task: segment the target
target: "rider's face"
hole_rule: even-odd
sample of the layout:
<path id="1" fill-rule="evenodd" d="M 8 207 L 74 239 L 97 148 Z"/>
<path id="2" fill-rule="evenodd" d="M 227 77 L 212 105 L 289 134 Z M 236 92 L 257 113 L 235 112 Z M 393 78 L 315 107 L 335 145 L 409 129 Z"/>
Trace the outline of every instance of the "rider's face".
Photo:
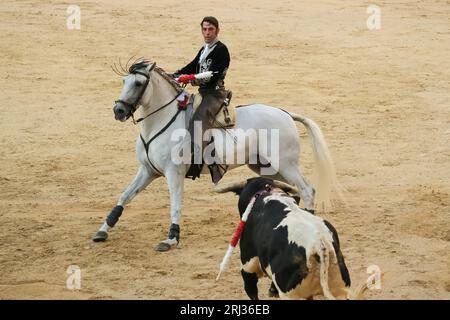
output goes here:
<path id="1" fill-rule="evenodd" d="M 218 35 L 219 31 L 218 27 L 217 29 L 213 24 L 209 24 L 211 23 L 205 21 L 202 25 L 202 34 L 206 43 L 208 43 L 208 44 L 215 40 L 215 39 Z"/>

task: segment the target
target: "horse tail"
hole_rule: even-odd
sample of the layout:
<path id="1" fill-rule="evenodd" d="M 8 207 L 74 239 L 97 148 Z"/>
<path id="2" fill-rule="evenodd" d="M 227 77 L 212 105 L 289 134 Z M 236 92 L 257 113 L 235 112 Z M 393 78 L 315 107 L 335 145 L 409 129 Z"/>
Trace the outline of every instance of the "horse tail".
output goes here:
<path id="1" fill-rule="evenodd" d="M 300 115 L 288 112 L 292 119 L 302 123 L 306 128 L 308 132 L 309 140 L 313 150 L 315 167 L 314 174 L 314 183 L 316 191 L 315 200 L 315 207 L 318 209 L 322 209 L 325 211 L 331 208 L 331 192 L 334 188 L 339 198 L 344 199 L 339 189 L 336 176 L 334 164 L 329 151 L 327 144 L 320 128 L 314 121 Z"/>

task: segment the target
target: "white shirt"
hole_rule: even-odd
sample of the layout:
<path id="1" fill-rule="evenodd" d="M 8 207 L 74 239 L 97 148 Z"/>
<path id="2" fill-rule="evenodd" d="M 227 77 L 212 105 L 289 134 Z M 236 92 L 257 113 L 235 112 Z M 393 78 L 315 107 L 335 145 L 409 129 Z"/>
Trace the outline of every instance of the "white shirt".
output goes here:
<path id="1" fill-rule="evenodd" d="M 219 40 L 216 38 L 213 42 L 209 44 L 205 43 L 204 45 L 204 49 L 201 54 L 199 58 L 199 64 L 203 64 L 202 63 L 206 58 L 210 52 L 214 49 L 216 45 Z"/>

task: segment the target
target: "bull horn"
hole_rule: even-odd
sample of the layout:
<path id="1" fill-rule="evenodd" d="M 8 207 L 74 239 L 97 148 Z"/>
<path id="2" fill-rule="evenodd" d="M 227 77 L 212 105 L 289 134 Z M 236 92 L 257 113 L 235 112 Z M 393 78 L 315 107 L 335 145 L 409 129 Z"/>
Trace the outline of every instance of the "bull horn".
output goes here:
<path id="1" fill-rule="evenodd" d="M 292 193 L 294 194 L 298 194 L 298 190 L 297 188 L 290 185 L 284 182 L 276 180 L 273 181 L 273 186 L 274 186 L 283 190 L 286 192 Z"/>
<path id="2" fill-rule="evenodd" d="M 247 181 L 243 181 L 239 182 L 235 182 L 223 185 L 224 186 L 217 186 L 214 188 L 214 192 L 219 193 L 224 193 L 235 190 L 235 189 L 242 188 L 246 185 Z"/>

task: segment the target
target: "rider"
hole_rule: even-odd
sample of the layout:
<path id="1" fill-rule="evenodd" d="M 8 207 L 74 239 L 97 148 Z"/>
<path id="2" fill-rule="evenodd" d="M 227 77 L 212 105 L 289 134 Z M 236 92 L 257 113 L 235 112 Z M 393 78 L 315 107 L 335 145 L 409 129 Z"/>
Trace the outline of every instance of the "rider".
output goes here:
<path id="1" fill-rule="evenodd" d="M 187 83 L 188 82 L 199 86 L 199 92 L 202 97 L 202 101 L 193 116 L 193 121 L 201 121 L 203 132 L 211 128 L 215 117 L 224 101 L 227 93 L 224 86 L 224 81 L 230 62 L 230 56 L 227 47 L 222 42 L 218 40 L 219 28 L 219 21 L 214 17 L 208 16 L 203 18 L 201 25 L 201 29 L 205 43 L 196 56 L 189 64 L 175 72 L 173 76 L 178 77 L 178 81 Z M 227 169 L 217 164 L 213 164 L 208 166 L 210 170 L 213 182 L 216 183 L 221 179 Z M 197 159 L 201 159 L 200 151 L 203 150 L 208 142 L 203 142 L 202 148 L 194 143 L 194 127 L 192 123 L 189 128 L 190 136 L 192 140 L 191 146 L 193 151 L 192 160 L 194 160 L 194 153 L 197 153 Z M 202 168 L 202 164 L 196 164 L 191 160 L 191 166 L 186 176 L 194 179 L 200 176 L 200 172 Z M 194 80 L 194 74 L 202 73 L 208 71 L 214 72 L 209 79 Z"/>

